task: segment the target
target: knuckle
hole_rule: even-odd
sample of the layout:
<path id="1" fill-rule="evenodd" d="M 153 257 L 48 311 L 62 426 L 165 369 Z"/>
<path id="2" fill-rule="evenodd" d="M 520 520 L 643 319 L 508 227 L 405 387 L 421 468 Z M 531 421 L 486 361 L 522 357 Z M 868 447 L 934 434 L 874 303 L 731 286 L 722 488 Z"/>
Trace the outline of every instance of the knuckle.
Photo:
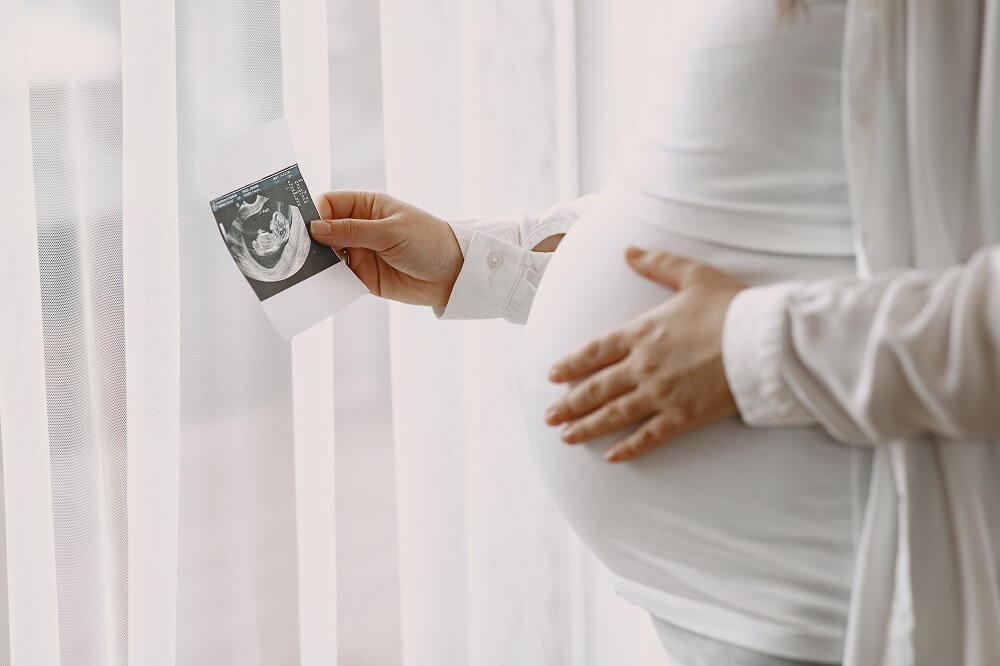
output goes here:
<path id="1" fill-rule="evenodd" d="M 645 386 L 640 389 L 642 390 L 636 392 L 639 399 L 643 404 L 650 406 L 654 406 L 661 402 L 660 398 L 657 395 L 653 387 Z"/>
<path id="2" fill-rule="evenodd" d="M 359 200 L 360 208 L 362 213 L 366 214 L 369 219 L 376 217 L 376 211 L 379 201 L 379 193 L 371 191 L 366 191 L 361 193 Z"/>
<path id="3" fill-rule="evenodd" d="M 646 257 L 647 263 L 651 266 L 662 265 L 670 260 L 670 256 L 665 252 L 658 250 L 648 251 Z"/>
<path id="4" fill-rule="evenodd" d="M 596 381 L 587 384 L 582 392 L 583 396 L 590 401 L 596 401 L 602 396 L 602 386 Z"/>
<path id="5" fill-rule="evenodd" d="M 670 422 L 664 419 L 661 419 L 654 424 L 651 428 L 652 437 L 655 442 L 659 442 L 667 438 L 672 430 Z"/>
<path id="6" fill-rule="evenodd" d="M 643 430 L 642 433 L 637 434 L 630 442 L 628 448 L 631 455 L 635 456 L 639 455 L 651 445 L 646 440 L 646 430 Z"/>
<path id="7" fill-rule="evenodd" d="M 629 436 L 624 443 L 626 449 L 631 452 L 634 453 L 641 451 L 644 445 L 644 441 L 647 430 L 646 426 L 643 426 Z"/>
<path id="8" fill-rule="evenodd" d="M 645 319 L 638 324 L 635 329 L 635 336 L 642 338 L 649 336 L 654 330 L 656 326 L 652 319 Z"/>
<path id="9" fill-rule="evenodd" d="M 682 411 L 678 405 L 674 404 L 671 404 L 662 410 L 660 418 L 664 422 L 676 426 L 678 426 L 684 422 L 684 417 Z"/>
<path id="10" fill-rule="evenodd" d="M 670 410 L 664 414 L 663 423 L 669 427 L 678 427 L 693 421 L 697 412 L 697 408 L 693 403 L 687 402 L 677 402 L 671 406 Z"/>
<path id="11" fill-rule="evenodd" d="M 344 220 L 342 226 L 345 242 L 350 243 L 356 240 L 360 232 L 359 223 L 354 220 Z"/>
<path id="12" fill-rule="evenodd" d="M 653 391 L 656 398 L 665 398 L 670 396 L 674 389 L 674 382 L 672 378 L 665 378 L 656 381 L 653 387 Z"/>
<path id="13" fill-rule="evenodd" d="M 586 345 L 583 350 L 583 356 L 590 360 L 596 360 L 599 356 L 602 349 L 602 345 L 600 340 L 594 340 Z"/>
<path id="14" fill-rule="evenodd" d="M 636 369 L 636 373 L 640 379 L 648 379 L 656 375 L 656 374 L 660 368 L 659 360 L 647 358 L 639 362 Z"/>
<path id="15" fill-rule="evenodd" d="M 321 194 L 316 201 L 316 207 L 321 219 L 331 219 L 333 216 L 333 209 L 332 198 L 336 192 L 328 191 Z"/>
<path id="16" fill-rule="evenodd" d="M 624 419 L 630 422 L 638 418 L 640 414 L 640 405 L 638 401 L 634 400 L 630 400 L 623 405 L 620 411 Z"/>
<path id="17" fill-rule="evenodd" d="M 667 253 L 662 253 L 659 259 L 659 264 L 660 268 L 666 271 L 671 272 L 675 271 L 683 265 L 684 259 Z"/>
<path id="18" fill-rule="evenodd" d="M 604 416 L 608 423 L 614 425 L 620 424 L 625 420 L 626 416 L 622 407 L 618 402 L 613 402 L 606 407 Z"/>

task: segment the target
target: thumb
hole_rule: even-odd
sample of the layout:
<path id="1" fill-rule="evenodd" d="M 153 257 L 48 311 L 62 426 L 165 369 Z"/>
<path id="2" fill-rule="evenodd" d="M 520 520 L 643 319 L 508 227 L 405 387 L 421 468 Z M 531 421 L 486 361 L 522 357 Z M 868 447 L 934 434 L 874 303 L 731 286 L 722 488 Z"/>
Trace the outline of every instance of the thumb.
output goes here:
<path id="1" fill-rule="evenodd" d="M 347 218 L 334 220 L 315 220 L 310 223 L 310 231 L 313 237 L 317 242 L 337 248 L 350 247 L 356 247 L 365 248 L 380 252 L 390 247 L 398 240 L 395 236 L 396 227 L 388 220 L 363 220 Z"/>
<path id="2" fill-rule="evenodd" d="M 633 246 L 628 246 L 625 255 L 628 264 L 639 274 L 662 285 L 675 290 L 680 290 L 688 283 L 692 273 L 692 269 L 699 264 L 686 258 L 660 251 L 651 251 Z"/>

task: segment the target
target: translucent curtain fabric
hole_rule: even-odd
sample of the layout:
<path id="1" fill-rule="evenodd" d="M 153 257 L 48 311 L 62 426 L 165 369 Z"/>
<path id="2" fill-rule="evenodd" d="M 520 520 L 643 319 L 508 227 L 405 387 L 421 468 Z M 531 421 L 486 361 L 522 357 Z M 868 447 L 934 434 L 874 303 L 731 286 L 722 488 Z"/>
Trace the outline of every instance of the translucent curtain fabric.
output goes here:
<path id="1" fill-rule="evenodd" d="M 16 264 L 4 283 L 4 335 L 14 346 L 29 347 L 27 354 L 4 366 L 2 411 L 5 482 L 9 598 L 10 656 L 14 663 L 58 663 L 59 659 L 77 659 L 82 663 L 122 663 L 127 622 L 127 542 L 124 374 L 121 185 L 122 163 L 120 21 L 117 4 L 100 2 L 57 8 L 39 4 L 7 2 L 4 25 L 13 44 L 3 93 L 15 122 L 6 145 L 20 146 L 3 167 L 25 174 L 9 184 L 8 200 L 17 201 Z M 64 43 L 78 56 L 66 61 L 40 47 L 41 43 Z M 34 418 L 29 427 L 23 427 L 21 409 Z M 21 380 L 30 388 L 25 395 L 16 396 Z M 81 42 L 93 47 L 80 53 Z"/>
<path id="2" fill-rule="evenodd" d="M 10 254 L 3 267 L 0 353 L 3 359 L 3 380 L 0 384 L 0 441 L 3 445 L 4 501 L 6 536 L 8 644 L 3 646 L 9 660 L 22 659 L 44 665 L 58 663 L 59 652 L 51 485 L 47 422 L 38 237 L 32 179 L 31 131 L 24 9 L 20 2 L 4 0 L 0 25 L 3 76 L 2 107 L 4 120 L 0 127 L 7 156 L 0 163 L 0 173 L 8 193 L 10 219 L 23 220 L 24 224 L 4 225 Z"/>
<path id="3" fill-rule="evenodd" d="M 403 662 L 409 666 L 528 664 L 570 666 L 652 665 L 666 662 L 646 616 L 616 597 L 603 570 L 568 529 L 537 477 L 524 440 L 510 368 L 517 366 L 520 329 L 501 322 L 439 322 L 426 310 L 393 304 L 391 312 L 392 365 L 399 508 Z M 444 216 L 499 214 L 521 208 L 538 210 L 578 194 L 581 176 L 593 192 L 605 174 L 624 133 L 616 121 L 633 113 L 634 96 L 594 109 L 580 104 L 598 99 L 621 77 L 621 64 L 630 65 L 647 8 L 627 3 L 556 0 L 504 3 L 452 0 L 430 3 L 382 0 L 382 46 L 388 191 Z"/>
<path id="4" fill-rule="evenodd" d="M 176 98 L 177 87 L 175 9 L 173 2 L 164 2 L 151 7 L 130 3 L 121 6 L 122 42 L 123 169 L 122 176 L 124 318 L 127 438 L 122 444 L 126 450 L 127 577 L 124 585 L 128 606 L 123 652 L 118 663 L 146 663 L 157 666 L 172 666 L 176 657 L 176 635 L 178 486 L 180 431 L 179 411 L 180 325 L 177 129 Z"/>
<path id="5" fill-rule="evenodd" d="M 321 192 L 329 177 L 325 0 L 271 1 L 3 0 L 0 4 L 0 145 L 6 258 L 0 276 L 0 441 L 2 446 L 5 567 L 0 662 L 18 664 L 327 664 L 335 662 L 332 328 L 328 322 L 290 344 L 278 339 L 234 270 L 208 260 L 217 239 L 192 170 L 202 148 L 286 113 L 312 188 Z"/>

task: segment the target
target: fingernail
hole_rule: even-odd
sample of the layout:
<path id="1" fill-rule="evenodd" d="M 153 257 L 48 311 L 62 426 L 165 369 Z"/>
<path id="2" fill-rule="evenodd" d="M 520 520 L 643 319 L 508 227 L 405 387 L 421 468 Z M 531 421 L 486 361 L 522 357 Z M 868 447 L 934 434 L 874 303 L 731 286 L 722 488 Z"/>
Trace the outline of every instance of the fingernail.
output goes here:
<path id="1" fill-rule="evenodd" d="M 644 254 L 644 250 L 640 248 L 633 246 L 629 246 L 626 250 L 625 255 L 627 260 L 632 260 L 636 259 L 640 257 Z"/>
<path id="2" fill-rule="evenodd" d="M 612 463 L 620 461 L 620 454 L 616 449 L 611 449 L 605 453 L 604 457 L 606 462 Z"/>
<path id="3" fill-rule="evenodd" d="M 562 432 L 561 436 L 563 440 L 567 443 L 572 443 L 576 434 L 574 428 L 566 427 Z"/>
<path id="4" fill-rule="evenodd" d="M 554 407 L 550 407 L 545 413 L 545 418 L 547 422 L 551 425 L 556 425 L 558 418 L 559 410 Z"/>
<path id="5" fill-rule="evenodd" d="M 310 229 L 313 234 L 320 235 L 329 235 L 332 230 L 332 226 L 327 221 L 319 220 L 315 220 L 310 223 Z"/>
<path id="6" fill-rule="evenodd" d="M 562 373 L 556 366 L 550 369 L 548 375 L 548 379 L 553 382 L 558 382 L 562 380 Z"/>

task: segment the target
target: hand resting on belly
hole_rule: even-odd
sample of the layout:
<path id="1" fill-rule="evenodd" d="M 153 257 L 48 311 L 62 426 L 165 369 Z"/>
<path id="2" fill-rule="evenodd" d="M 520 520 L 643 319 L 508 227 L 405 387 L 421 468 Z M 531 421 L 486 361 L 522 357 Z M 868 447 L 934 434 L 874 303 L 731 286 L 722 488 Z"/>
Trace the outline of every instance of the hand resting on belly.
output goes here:
<path id="1" fill-rule="evenodd" d="M 566 424 L 561 437 L 571 445 L 615 432 L 641 421 L 639 428 L 621 438 L 604 456 L 610 462 L 626 461 L 679 435 L 737 414 L 737 408 L 727 382 L 722 359 L 722 330 L 727 308 L 737 293 L 748 286 L 705 264 L 661 252 L 629 247 L 624 254 L 629 264 L 639 274 L 677 292 L 647 313 L 597 338 L 553 365 L 548 379 L 558 383 L 584 379 L 545 412 L 548 425 Z"/>

